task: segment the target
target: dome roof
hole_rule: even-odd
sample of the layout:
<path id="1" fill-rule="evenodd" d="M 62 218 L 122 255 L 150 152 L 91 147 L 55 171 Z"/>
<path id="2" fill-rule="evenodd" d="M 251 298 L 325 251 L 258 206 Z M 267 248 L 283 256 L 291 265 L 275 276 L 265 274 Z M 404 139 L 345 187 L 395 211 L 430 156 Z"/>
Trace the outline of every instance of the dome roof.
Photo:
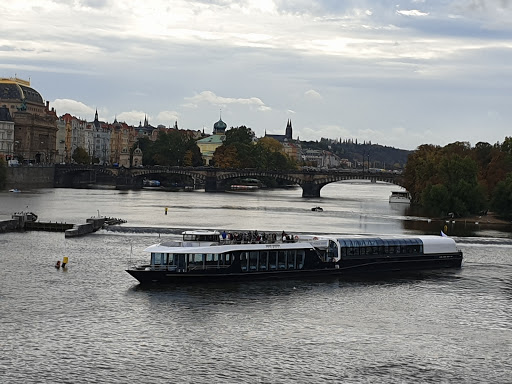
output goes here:
<path id="1" fill-rule="evenodd" d="M 0 101 L 6 100 L 13 101 L 23 101 L 23 100 L 37 104 L 44 105 L 43 97 L 35 90 L 29 86 L 30 83 L 26 81 L 18 79 L 12 79 L 0 78 Z"/>
<path id="2" fill-rule="evenodd" d="M 219 121 L 214 124 L 214 134 L 223 134 L 225 131 L 227 127 L 227 124 L 220 119 Z"/>

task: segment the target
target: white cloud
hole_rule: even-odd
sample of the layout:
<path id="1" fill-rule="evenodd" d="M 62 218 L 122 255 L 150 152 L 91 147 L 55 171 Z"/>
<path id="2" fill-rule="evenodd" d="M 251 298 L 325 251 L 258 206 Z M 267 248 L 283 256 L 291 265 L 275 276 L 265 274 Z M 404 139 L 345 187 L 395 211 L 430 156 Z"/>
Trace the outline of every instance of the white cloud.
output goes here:
<path id="1" fill-rule="evenodd" d="M 161 124 L 167 126 L 167 127 L 172 126 L 173 126 L 177 120 L 179 124 L 179 118 L 180 114 L 178 112 L 174 111 L 162 111 L 156 116 L 157 124 Z M 154 125 L 156 124 L 151 124 Z"/>
<path id="2" fill-rule="evenodd" d="M 189 102 L 183 105 L 190 106 L 197 106 L 203 103 L 219 106 L 236 105 L 236 104 L 241 105 L 253 106 L 257 107 L 260 111 L 267 111 L 272 109 L 265 105 L 262 100 L 256 97 L 246 98 L 232 98 L 219 96 L 214 93 L 210 91 L 204 91 L 191 97 L 184 98 Z"/>
<path id="3" fill-rule="evenodd" d="M 322 99 L 322 95 L 318 92 L 314 90 L 309 90 L 304 93 L 305 98 L 311 100 L 320 100 Z"/>
<path id="4" fill-rule="evenodd" d="M 83 119 L 88 120 L 96 113 L 95 109 L 79 101 L 68 99 L 56 99 L 50 103 L 50 107 L 54 107 L 59 116 L 68 113 L 75 117 L 79 117 Z"/>
<path id="5" fill-rule="evenodd" d="M 141 123 L 143 124 L 144 120 L 144 117 L 148 119 L 150 124 L 153 125 L 151 121 L 151 118 L 146 113 L 142 111 L 133 110 L 126 112 L 122 112 L 117 115 L 117 120 L 120 122 L 125 122 L 130 125 L 137 126 Z"/>
<path id="6" fill-rule="evenodd" d="M 422 12 L 418 10 L 397 10 L 396 13 L 401 15 L 410 16 L 427 16 L 430 14 L 427 12 Z"/>

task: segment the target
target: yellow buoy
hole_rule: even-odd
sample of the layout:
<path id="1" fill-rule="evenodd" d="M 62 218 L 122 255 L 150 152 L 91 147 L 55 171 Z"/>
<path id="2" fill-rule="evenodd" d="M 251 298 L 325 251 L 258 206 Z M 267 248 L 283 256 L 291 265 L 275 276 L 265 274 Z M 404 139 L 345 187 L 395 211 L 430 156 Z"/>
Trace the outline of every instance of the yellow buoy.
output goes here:
<path id="1" fill-rule="evenodd" d="M 68 257 L 63 257 L 62 266 L 63 267 L 65 267 L 68 262 Z"/>

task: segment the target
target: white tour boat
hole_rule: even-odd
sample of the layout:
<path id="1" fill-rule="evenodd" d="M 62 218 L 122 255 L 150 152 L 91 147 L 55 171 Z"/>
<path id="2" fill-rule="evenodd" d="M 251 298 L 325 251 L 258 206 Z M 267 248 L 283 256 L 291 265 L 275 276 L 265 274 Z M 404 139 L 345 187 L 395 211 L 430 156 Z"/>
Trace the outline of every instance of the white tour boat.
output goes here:
<path id="1" fill-rule="evenodd" d="M 390 196 L 389 199 L 389 203 L 399 203 L 410 204 L 411 201 L 409 192 L 405 191 L 392 191 Z"/>
<path id="2" fill-rule="evenodd" d="M 247 233 L 229 233 L 214 231 L 184 231 L 182 241 L 164 242 L 150 246 L 145 251 L 151 254 L 149 263 L 134 266 L 125 270 L 142 284 L 155 284 L 200 281 L 248 280 L 278 278 L 295 278 L 307 276 L 336 275 L 351 276 L 356 274 L 444 268 L 460 268 L 463 257 L 462 252 L 458 250 L 455 241 L 449 237 L 433 236 L 388 237 L 324 236 L 292 236 L 285 234 L 251 232 Z"/>

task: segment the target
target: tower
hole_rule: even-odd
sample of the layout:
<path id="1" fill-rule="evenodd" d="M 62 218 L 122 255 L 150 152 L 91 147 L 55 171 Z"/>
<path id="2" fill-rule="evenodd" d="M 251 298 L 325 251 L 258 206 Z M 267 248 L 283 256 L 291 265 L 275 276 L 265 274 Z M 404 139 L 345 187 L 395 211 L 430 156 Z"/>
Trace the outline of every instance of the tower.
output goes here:
<path id="1" fill-rule="evenodd" d="M 285 136 L 289 141 L 292 140 L 292 133 L 293 133 L 291 120 L 289 119 L 287 123 L 286 129 L 285 132 Z"/>

